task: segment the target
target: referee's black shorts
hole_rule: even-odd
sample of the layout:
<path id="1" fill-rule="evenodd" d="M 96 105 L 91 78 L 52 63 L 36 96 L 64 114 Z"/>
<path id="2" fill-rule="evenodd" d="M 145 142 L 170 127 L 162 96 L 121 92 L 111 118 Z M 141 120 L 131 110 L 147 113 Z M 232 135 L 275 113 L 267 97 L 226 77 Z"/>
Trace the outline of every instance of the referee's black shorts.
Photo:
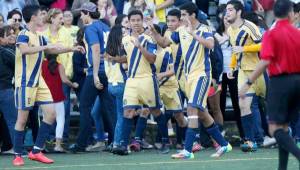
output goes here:
<path id="1" fill-rule="evenodd" d="M 270 123 L 274 123 L 283 124 L 288 123 L 293 120 L 297 120 L 299 116 L 300 106 L 300 74 L 291 74 L 287 75 L 288 74 L 284 75 L 276 76 L 270 78 L 267 96 L 267 113 L 269 117 L 269 121 Z"/>

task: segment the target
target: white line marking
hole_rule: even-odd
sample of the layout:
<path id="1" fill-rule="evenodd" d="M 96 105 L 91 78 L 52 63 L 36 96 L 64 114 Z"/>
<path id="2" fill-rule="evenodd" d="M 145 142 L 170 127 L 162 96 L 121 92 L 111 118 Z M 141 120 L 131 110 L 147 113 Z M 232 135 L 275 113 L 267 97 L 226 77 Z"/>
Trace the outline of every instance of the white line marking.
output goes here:
<path id="1" fill-rule="evenodd" d="M 113 166 L 127 166 L 146 165 L 155 165 L 170 164 L 174 164 L 193 163 L 202 163 L 221 162 L 229 162 L 242 161 L 269 160 L 276 160 L 279 158 L 274 158 L 276 157 L 272 158 L 259 158 L 241 159 L 233 159 L 215 160 L 181 160 L 175 161 L 169 162 L 171 161 L 161 162 L 145 162 L 129 163 L 125 163 L 107 164 L 103 163 L 97 164 L 92 164 L 66 165 L 50 166 L 32 167 L 28 167 L 10 168 L 4 168 L 4 170 L 25 170 L 43 169 L 47 169 L 66 168 L 85 167 L 94 167 Z"/>

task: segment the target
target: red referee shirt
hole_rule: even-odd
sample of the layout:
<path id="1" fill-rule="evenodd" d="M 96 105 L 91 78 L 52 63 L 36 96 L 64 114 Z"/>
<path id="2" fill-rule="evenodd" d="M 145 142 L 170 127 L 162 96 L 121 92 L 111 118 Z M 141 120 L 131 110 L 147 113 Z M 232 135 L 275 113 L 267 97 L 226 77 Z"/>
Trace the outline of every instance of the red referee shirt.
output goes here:
<path id="1" fill-rule="evenodd" d="M 261 53 L 261 59 L 270 61 L 270 65 L 268 67 L 269 77 L 283 74 L 300 73 L 300 31 L 291 24 L 287 19 L 277 21 L 275 27 L 266 32 L 263 37 Z"/>

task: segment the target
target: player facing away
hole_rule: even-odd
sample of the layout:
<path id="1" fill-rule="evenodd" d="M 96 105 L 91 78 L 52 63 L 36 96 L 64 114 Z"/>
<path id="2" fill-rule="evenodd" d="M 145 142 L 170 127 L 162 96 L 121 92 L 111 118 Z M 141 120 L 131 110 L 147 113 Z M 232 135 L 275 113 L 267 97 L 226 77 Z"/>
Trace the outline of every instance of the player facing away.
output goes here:
<path id="1" fill-rule="evenodd" d="M 57 44 L 47 44 L 45 38 L 36 32 L 38 24 L 39 25 L 43 23 L 39 6 L 28 5 L 24 7 L 22 11 L 25 21 L 27 24 L 26 28 L 19 33 L 16 44 L 17 44 L 16 54 L 15 86 L 15 103 L 18 110 L 18 118 L 15 126 L 14 141 L 14 147 L 15 157 L 13 161 L 13 165 L 18 166 L 24 165 L 24 161 L 21 155 L 23 152 L 24 128 L 25 127 L 30 109 L 35 105 L 40 105 L 43 112 L 44 116 L 39 129 L 37 138 L 32 151 L 28 155 L 29 159 L 49 164 L 55 162 L 52 160 L 47 158 L 41 151 L 44 146 L 47 137 L 51 128 L 51 126 L 55 119 L 55 112 L 54 105 L 52 104 L 52 97 L 50 91 L 41 75 L 41 66 L 44 56 L 44 52 L 51 54 L 56 54 L 74 51 L 79 51 L 84 52 L 84 48 L 80 46 L 69 48 L 65 48 Z"/>
<path id="2" fill-rule="evenodd" d="M 243 84 L 247 79 L 247 78 L 255 68 L 257 63 L 259 62 L 259 57 L 258 55 L 259 49 L 249 52 L 245 49 L 249 48 L 258 47 L 261 41 L 262 36 L 257 26 L 251 22 L 243 19 L 241 17 L 243 13 L 243 6 L 241 2 L 237 0 L 232 0 L 227 3 L 226 10 L 226 16 L 229 23 L 231 24 L 227 31 L 228 33 L 230 42 L 233 47 L 233 52 L 231 68 L 238 69 L 238 88 L 240 89 Z M 241 119 L 242 125 L 245 135 L 245 142 L 241 145 L 241 149 L 246 152 L 249 151 L 257 151 L 257 145 L 254 136 L 255 128 L 258 129 L 257 125 L 257 121 L 256 117 L 260 117 L 260 113 L 258 107 L 259 97 L 264 97 L 266 90 L 265 84 L 265 80 L 263 74 L 259 78 L 251 87 L 247 92 L 247 97 L 243 98 L 239 98 L 239 104 L 241 112 Z"/>
<path id="3" fill-rule="evenodd" d="M 231 151 L 232 147 L 223 137 L 213 119 L 208 112 L 207 107 L 207 100 L 208 90 L 211 83 L 211 66 L 209 56 L 209 49 L 212 49 L 214 45 L 214 41 L 212 33 L 207 26 L 200 23 L 197 19 L 198 8 L 194 3 L 188 2 L 180 7 L 182 20 L 184 22 L 184 26 L 182 26 L 172 33 L 169 39 L 161 37 L 153 28 L 152 31 L 155 38 L 160 45 L 166 47 L 173 43 L 181 43 L 183 56 L 185 56 L 184 61 L 184 68 L 186 79 L 186 92 L 188 100 L 188 106 L 187 110 L 188 118 L 188 127 L 186 134 L 184 150 L 177 154 L 172 155 L 172 158 L 179 159 L 193 159 L 194 157 L 192 150 L 193 143 L 195 139 L 197 131 L 196 130 L 199 126 L 198 119 L 200 119 L 207 131 L 216 141 L 221 147 L 215 154 L 211 155 L 213 157 L 218 157 L 227 152 Z"/>
<path id="4" fill-rule="evenodd" d="M 279 156 L 279 161 L 278 170 L 286 170 L 287 168 L 289 153 L 295 156 L 299 163 L 300 160 L 300 151 L 293 139 L 289 134 L 288 130 L 289 122 L 299 119 L 300 103 L 300 60 L 299 56 L 300 50 L 300 31 L 291 24 L 294 18 L 293 3 L 288 0 L 277 0 L 274 5 L 273 10 L 276 18 L 276 22 L 272 28 L 264 34 L 262 43 L 261 56 L 262 60 L 258 63 L 256 68 L 253 72 L 243 84 L 243 85 L 239 92 L 239 97 L 245 97 L 247 91 L 251 88 L 251 84 L 257 81 L 258 77 L 263 74 L 263 73 L 267 67 L 270 79 L 268 86 L 267 99 L 267 105 L 266 110 L 269 117 L 269 130 L 271 135 L 274 136 L 278 144 Z"/>
<path id="5" fill-rule="evenodd" d="M 142 107 L 150 109 L 151 114 L 153 114 L 157 123 L 159 129 L 162 135 L 162 141 L 163 145 L 161 149 L 161 153 L 169 153 L 169 148 L 168 144 L 169 142 L 168 135 L 168 131 L 166 119 L 164 114 L 161 114 L 160 107 L 161 109 L 161 101 L 159 95 L 159 88 L 157 79 L 155 74 L 156 70 L 155 65 L 157 45 L 153 42 L 152 38 L 144 33 L 143 22 L 143 15 L 139 10 L 134 10 L 129 13 L 128 18 L 132 29 L 129 35 L 126 35 L 122 40 L 126 54 L 127 58 L 128 68 L 128 78 L 126 82 L 123 100 L 124 112 L 124 118 L 123 122 L 121 146 L 113 150 L 115 153 L 120 155 L 124 155 L 128 154 L 127 147 L 129 140 L 129 138 L 133 123 L 133 118 L 136 114 L 136 110 Z M 126 60 L 122 61 L 126 63 Z"/>

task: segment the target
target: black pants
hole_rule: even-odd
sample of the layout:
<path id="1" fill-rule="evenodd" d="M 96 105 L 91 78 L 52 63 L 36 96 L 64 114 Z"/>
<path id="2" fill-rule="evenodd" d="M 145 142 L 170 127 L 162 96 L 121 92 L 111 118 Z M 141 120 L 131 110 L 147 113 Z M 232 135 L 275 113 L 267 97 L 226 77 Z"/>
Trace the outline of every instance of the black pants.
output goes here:
<path id="1" fill-rule="evenodd" d="M 242 139 L 244 136 L 244 134 L 241 123 L 241 117 L 238 99 L 238 87 L 237 83 L 238 71 L 235 71 L 233 75 L 234 75 L 235 78 L 233 79 L 228 79 L 226 73 L 223 74 L 222 79 L 222 90 L 220 98 L 220 107 L 223 114 L 225 115 L 226 101 L 226 96 L 228 87 L 229 88 L 230 98 L 231 96 L 232 105 L 234 110 L 234 114 L 235 120 L 237 123 L 238 128 L 240 136 Z"/>

